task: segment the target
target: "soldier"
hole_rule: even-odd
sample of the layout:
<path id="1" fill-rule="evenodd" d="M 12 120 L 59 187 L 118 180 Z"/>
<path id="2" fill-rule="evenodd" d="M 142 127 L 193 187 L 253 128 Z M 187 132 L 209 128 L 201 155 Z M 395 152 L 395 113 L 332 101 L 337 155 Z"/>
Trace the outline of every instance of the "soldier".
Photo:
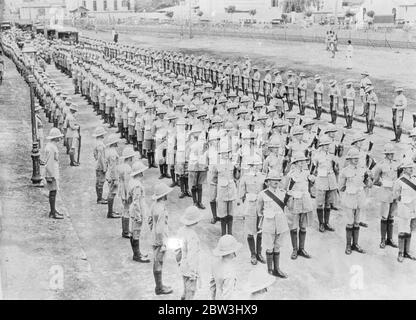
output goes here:
<path id="1" fill-rule="evenodd" d="M 45 167 L 45 173 L 46 187 L 49 192 L 49 201 L 50 207 L 49 218 L 58 219 L 62 219 L 65 217 L 57 211 L 55 206 L 56 202 L 56 196 L 59 189 L 59 150 L 57 146 L 60 140 L 63 136 L 60 131 L 56 128 L 51 128 L 49 135 L 45 138 L 50 141 L 46 144 L 45 151 L 45 157 L 44 161 Z"/>
<path id="2" fill-rule="evenodd" d="M 153 202 L 150 209 L 149 225 L 152 237 L 153 253 L 153 272 L 156 286 L 155 287 L 155 294 L 158 295 L 170 294 L 174 291 L 170 287 L 163 284 L 162 277 L 162 272 L 165 254 L 167 249 L 168 231 L 168 212 L 166 206 L 167 196 L 173 189 L 162 183 L 155 185 L 152 198 Z"/>
<path id="3" fill-rule="evenodd" d="M 280 270 L 279 261 L 280 263 L 280 249 L 282 242 L 282 235 L 289 230 L 288 223 L 285 213 L 285 203 L 284 205 L 285 191 L 282 182 L 282 175 L 276 171 L 272 171 L 267 174 L 266 181 L 267 189 L 259 193 L 257 200 L 257 213 L 260 218 L 258 229 L 262 231 L 263 235 L 263 243 L 266 250 L 266 257 L 268 273 L 274 276 L 282 278 L 287 278 L 287 276 L 284 272 Z"/>
<path id="4" fill-rule="evenodd" d="M 381 239 L 380 248 L 384 249 L 386 245 L 397 248 L 397 244 L 393 243 L 393 231 L 394 217 L 397 212 L 397 203 L 393 193 L 393 186 L 394 182 L 397 178 L 397 173 L 399 165 L 400 165 L 394 158 L 395 153 L 394 146 L 390 144 L 386 144 L 383 153 L 385 155 L 385 159 L 374 168 L 374 185 L 379 186 L 380 187 L 377 193 L 380 204 L 380 212 L 381 222 L 380 226 L 381 234 Z M 387 240 L 385 239 L 387 234 Z"/>
<path id="5" fill-rule="evenodd" d="M 316 115 L 315 120 L 320 120 L 320 117 L 322 113 L 322 109 L 323 107 L 322 103 L 324 88 L 322 82 L 321 84 L 321 79 L 319 75 L 316 75 L 314 79 L 315 79 L 316 84 L 314 90 L 314 104 Z"/>
<path id="6" fill-rule="evenodd" d="M 306 74 L 302 72 L 299 74 L 301 80 L 299 81 L 297 89 L 298 89 L 298 95 L 299 115 L 305 115 L 305 110 L 306 106 L 305 106 L 307 94 L 307 81 Z"/>
<path id="7" fill-rule="evenodd" d="M 272 99 L 271 104 L 276 106 L 279 117 L 283 117 L 285 113 L 285 104 L 287 103 L 287 99 L 285 89 L 283 86 L 283 83 L 281 79 L 276 79 L 275 82 L 275 87 L 273 88 L 272 95 Z"/>
<path id="8" fill-rule="evenodd" d="M 221 222 L 221 229 L 222 235 L 228 234 L 232 235 L 232 229 L 234 209 L 235 201 L 237 197 L 237 191 L 234 179 L 234 165 L 232 162 L 231 151 L 231 147 L 228 141 L 220 141 L 219 154 L 220 158 L 217 164 L 212 168 L 211 185 L 214 185 L 216 193 L 212 200 L 217 202 L 217 215 Z"/>
<path id="9" fill-rule="evenodd" d="M 131 202 L 129 200 L 129 184 L 130 176 L 132 169 L 133 159 L 136 155 L 132 147 L 127 145 L 123 150 L 122 155 L 119 159 L 123 162 L 118 165 L 117 171 L 118 179 L 118 194 L 122 202 L 123 207 L 122 218 L 122 238 L 130 238 L 129 233 L 129 220 L 130 214 L 129 214 Z"/>
<path id="10" fill-rule="evenodd" d="M 121 218 L 119 214 L 113 211 L 114 200 L 117 193 L 118 185 L 118 173 L 117 169 L 119 158 L 117 150 L 118 144 L 120 140 L 116 134 L 111 134 L 108 138 L 106 145 L 105 156 L 105 167 L 107 168 L 106 175 L 106 179 L 109 187 L 108 194 L 108 209 L 107 218 L 113 219 L 116 218 Z"/>
<path id="11" fill-rule="evenodd" d="M 178 230 L 178 237 L 181 241 L 181 245 L 177 252 L 177 260 L 183 280 L 184 287 L 184 291 L 181 297 L 181 300 L 193 300 L 197 289 L 197 284 L 200 279 L 200 250 L 201 252 L 199 236 L 196 231 L 196 227 L 202 218 L 200 213 L 197 208 L 191 206 L 186 209 L 184 214 L 180 220 L 184 226 Z"/>
<path id="12" fill-rule="evenodd" d="M 404 112 L 407 107 L 407 100 L 403 93 L 403 88 L 400 87 L 395 90 L 397 94 L 396 98 L 395 96 L 394 104 L 392 108 L 393 116 L 393 126 L 395 134 L 395 139 L 391 140 L 392 141 L 396 142 L 400 142 L 400 138 L 402 133 L 402 125 L 404 117 Z"/>
<path id="13" fill-rule="evenodd" d="M 263 91 L 265 104 L 267 104 L 268 105 L 270 101 L 270 96 L 272 89 L 271 82 L 272 84 L 272 77 L 270 71 L 272 70 L 268 67 L 266 68 L 265 69 L 265 75 L 263 79 Z"/>
<path id="14" fill-rule="evenodd" d="M 330 232 L 336 231 L 329 225 L 329 221 L 331 208 L 335 203 L 337 188 L 338 188 L 336 176 L 338 169 L 335 159 L 335 155 L 329 152 L 329 147 L 331 143 L 330 139 L 324 136 L 319 143 L 319 151 L 314 156 L 312 163 L 311 174 L 315 174 L 317 175 L 315 183 L 316 193 L 316 200 L 317 214 L 319 222 L 319 232 L 332 231 Z"/>
<path id="15" fill-rule="evenodd" d="M 361 75 L 362 77 L 360 81 L 360 95 L 362 106 L 363 111 L 361 115 L 359 116 L 366 116 L 368 112 L 366 100 L 366 93 L 365 91 L 368 86 L 372 85 L 372 83 L 370 79 L 369 78 L 369 73 L 365 71 L 361 73 Z"/>
<path id="16" fill-rule="evenodd" d="M 272 138 L 271 136 L 269 143 L 268 142 L 268 147 L 270 151 L 269 155 L 266 158 L 263 164 L 263 172 L 264 174 L 268 174 L 269 172 L 274 171 L 282 173 L 283 171 L 283 165 L 284 157 L 282 153 L 281 151 L 280 153 L 281 147 L 281 141 L 279 137 L 277 136 L 273 136 Z"/>
<path id="17" fill-rule="evenodd" d="M 166 164 L 170 172 L 170 176 L 172 180 L 172 184 L 169 186 L 172 187 L 179 186 L 179 177 L 175 173 L 175 153 L 177 140 L 176 133 L 176 122 L 177 116 L 173 113 L 169 113 L 166 119 L 168 122 L 167 135 L 166 139 L 167 144 L 166 149 Z"/>
<path id="18" fill-rule="evenodd" d="M 249 166 L 248 172 L 243 175 L 239 184 L 239 197 L 245 205 L 244 212 L 244 221 L 245 233 L 247 233 L 247 240 L 251 255 L 251 264 L 256 265 L 258 261 L 265 264 L 265 260 L 262 254 L 262 234 L 258 232 L 258 226 L 259 218 L 257 214 L 257 199 L 258 195 L 263 189 L 265 177 L 258 169 L 262 165 L 261 158 L 258 156 L 251 155 L 247 161 L 247 165 Z"/>
<path id="19" fill-rule="evenodd" d="M 133 253 L 133 260 L 142 263 L 149 263 L 150 261 L 146 254 L 142 254 L 140 250 L 140 238 L 143 222 L 146 222 L 148 218 L 147 213 L 147 208 L 145 200 L 145 189 L 141 179 L 147 168 L 140 160 L 136 160 L 133 164 L 131 170 L 129 183 L 128 184 L 128 202 L 130 203 L 129 214 L 129 228 L 130 242 Z"/>
<path id="20" fill-rule="evenodd" d="M 373 130 L 375 125 L 375 120 L 376 110 L 378 102 L 378 98 L 374 91 L 374 87 L 372 86 L 368 86 L 365 91 L 367 95 L 366 99 L 367 109 L 366 113 L 367 131 L 364 133 L 373 134 Z"/>
<path id="21" fill-rule="evenodd" d="M 365 190 L 364 192 L 365 183 L 371 183 L 371 180 L 365 179 L 366 169 L 359 166 L 360 155 L 358 150 L 353 147 L 348 152 L 346 159 L 349 163 L 345 168 L 341 170 L 339 188 L 342 193 L 343 191 L 343 203 L 347 213 L 346 218 L 346 248 L 345 252 L 348 256 L 354 251 L 361 253 L 366 253 L 358 244 L 360 225 L 360 212 L 363 206 L 365 198 Z"/>
<path id="22" fill-rule="evenodd" d="M 355 109 L 355 96 L 356 94 L 354 89 L 352 85 L 352 80 L 347 80 L 345 84 L 346 86 L 345 95 L 343 99 L 344 105 L 344 115 L 346 120 L 346 124 L 345 128 L 350 129 L 352 128 L 353 117 Z"/>
<path id="23" fill-rule="evenodd" d="M 416 220 L 416 208 L 415 204 L 416 198 L 416 180 L 414 174 L 415 163 L 409 159 L 400 166 L 403 172 L 400 178 L 394 182 L 393 194 L 398 204 L 398 237 L 399 245 L 398 262 L 402 263 L 405 258 L 416 260 L 416 257 L 410 253 L 411 244 L 412 228 Z"/>
<path id="24" fill-rule="evenodd" d="M 152 103 L 146 103 L 145 109 L 145 113 L 143 117 L 144 125 L 144 138 L 143 151 L 144 155 L 146 150 L 147 151 L 147 155 L 148 163 L 149 168 L 158 168 L 155 164 L 154 154 L 155 152 L 155 143 L 154 138 L 152 134 L 153 122 L 155 121 L 153 112 L 154 106 Z"/>
<path id="25" fill-rule="evenodd" d="M 287 79 L 286 85 L 285 85 L 288 108 L 289 112 L 292 112 L 294 101 L 295 80 L 293 72 L 290 69 L 287 73 L 288 78 Z"/>
<path id="26" fill-rule="evenodd" d="M 330 98 L 330 111 L 331 119 L 330 123 L 335 124 L 336 124 L 337 117 L 337 113 L 339 106 L 339 99 L 341 95 L 341 93 L 336 80 L 331 80 L 330 83 L 329 100 Z"/>
<path id="27" fill-rule="evenodd" d="M 236 288 L 237 276 L 236 253 L 241 249 L 242 245 L 231 235 L 226 234 L 220 238 L 216 247 L 213 251 L 213 255 L 216 257 L 211 267 L 211 278 L 210 282 L 211 300 L 227 300 L 234 299 L 234 295 Z"/>
<path id="28" fill-rule="evenodd" d="M 176 143 L 175 166 L 175 171 L 179 177 L 179 183 L 181 191 L 179 198 L 182 199 L 186 197 L 194 197 L 189 193 L 188 174 L 189 147 L 189 143 L 187 140 L 186 124 L 185 119 L 179 118 L 176 123 Z"/>
<path id="29" fill-rule="evenodd" d="M 166 159 L 167 137 L 167 133 L 166 122 L 163 117 L 166 115 L 167 111 L 165 107 L 161 107 L 156 110 L 156 116 L 159 118 L 153 122 L 152 135 L 155 139 L 155 149 L 156 157 L 155 161 L 159 164 L 160 175 L 159 179 L 168 178 L 172 177 L 168 175 L 167 168 Z"/>
<path id="30" fill-rule="evenodd" d="M 191 140 L 189 150 L 189 163 L 188 167 L 189 175 L 189 186 L 190 184 L 194 203 L 195 206 L 204 211 L 205 207 L 202 203 L 202 185 L 206 182 L 207 174 L 207 156 L 206 151 L 205 138 L 202 133 L 202 128 L 197 126 L 193 126 L 189 137 Z"/>
<path id="31" fill-rule="evenodd" d="M 70 109 L 70 114 L 68 114 L 66 118 L 68 125 L 67 131 L 67 135 L 66 136 L 68 140 L 67 143 L 70 150 L 69 149 L 70 166 L 79 166 L 79 164 L 75 159 L 79 152 L 78 148 L 79 146 L 80 131 L 80 127 L 75 117 L 76 112 L 78 111 L 77 107 L 73 104 L 72 103 L 69 109 Z"/>
<path id="32" fill-rule="evenodd" d="M 261 75 L 256 66 L 254 66 L 253 69 L 254 72 L 252 78 L 252 84 L 251 82 L 253 98 L 256 101 L 258 101 L 260 88 L 260 81 Z"/>
<path id="33" fill-rule="evenodd" d="M 308 259 L 312 257 L 305 251 L 306 230 L 308 226 L 310 226 L 313 220 L 312 215 L 313 208 L 312 199 L 309 192 L 309 180 L 314 181 L 315 177 L 310 174 L 307 166 L 309 159 L 305 156 L 304 152 L 298 152 L 294 154 L 292 161 L 292 166 L 286 180 L 285 187 L 287 194 L 285 200 L 288 210 L 287 219 L 288 219 L 292 245 L 293 249 L 291 259 L 297 259 L 298 255 Z M 299 239 L 299 247 L 298 244 L 298 237 Z"/>
<path id="34" fill-rule="evenodd" d="M 105 181 L 106 170 L 105 155 L 105 149 L 104 138 L 106 131 L 101 127 L 97 127 L 93 135 L 96 139 L 96 143 L 93 151 L 93 155 L 96 162 L 96 184 L 97 204 L 108 204 L 107 200 L 103 200 L 103 188 Z"/>
<path id="35" fill-rule="evenodd" d="M 240 78 L 241 74 L 240 69 L 237 62 L 236 63 L 235 61 L 234 66 L 232 73 L 232 86 L 233 90 L 235 90 L 237 95 L 238 95 L 240 86 Z"/>

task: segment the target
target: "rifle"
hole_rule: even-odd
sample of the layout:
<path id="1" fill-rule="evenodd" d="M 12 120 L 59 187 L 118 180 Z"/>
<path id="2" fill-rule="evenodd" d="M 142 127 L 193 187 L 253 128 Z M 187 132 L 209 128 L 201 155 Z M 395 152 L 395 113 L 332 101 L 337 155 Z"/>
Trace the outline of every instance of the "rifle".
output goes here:
<path id="1" fill-rule="evenodd" d="M 375 161 L 373 158 L 371 164 L 370 161 L 370 157 L 368 153 L 366 156 L 366 166 L 371 170 L 375 165 Z M 371 141 L 370 140 L 369 145 L 368 152 L 371 152 L 374 143 Z"/>
<path id="2" fill-rule="evenodd" d="M 312 198 L 316 198 L 312 195 L 312 188 L 314 184 L 315 183 L 309 180 L 308 181 L 308 191 Z M 312 162 L 310 170 L 310 175 L 313 175 L 316 168 L 314 164 Z"/>
<path id="3" fill-rule="evenodd" d="M 297 93 L 298 103 L 300 114 L 303 114 L 303 111 L 302 106 L 303 108 L 301 101 L 301 89 L 299 88 L 297 88 Z"/>
<path id="4" fill-rule="evenodd" d="M 342 145 L 342 144 L 344 140 L 346 135 L 345 132 L 344 132 L 341 138 L 340 143 L 337 147 L 336 145 L 335 151 L 335 155 L 339 157 L 342 157 L 343 152 L 344 148 Z"/>
<path id="5" fill-rule="evenodd" d="M 322 128 L 318 127 L 317 133 L 312 142 L 310 146 L 308 147 L 311 148 L 314 146 L 316 150 L 318 147 L 318 136 L 320 135 L 321 129 Z"/>
<path id="6" fill-rule="evenodd" d="M 291 178 L 290 182 L 289 183 L 288 192 L 286 192 L 284 199 L 284 203 L 286 206 L 290 197 L 290 195 L 288 194 L 293 188 L 295 184 L 295 181 Z"/>
<path id="7" fill-rule="evenodd" d="M 411 115 L 413 116 L 413 128 L 415 128 L 416 126 L 416 114 Z"/>
<path id="8" fill-rule="evenodd" d="M 80 161 L 80 157 L 81 145 L 81 140 L 82 142 L 81 137 L 82 139 L 80 132 L 80 125 L 78 128 L 79 141 L 78 146 L 77 162 L 79 165 Z"/>

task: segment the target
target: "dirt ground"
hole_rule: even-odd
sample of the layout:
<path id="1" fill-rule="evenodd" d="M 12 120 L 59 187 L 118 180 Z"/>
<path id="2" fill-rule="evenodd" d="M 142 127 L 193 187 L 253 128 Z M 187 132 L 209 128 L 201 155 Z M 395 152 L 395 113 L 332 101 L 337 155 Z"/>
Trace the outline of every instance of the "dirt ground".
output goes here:
<path id="1" fill-rule="evenodd" d="M 151 264 L 145 265 L 133 262 L 129 240 L 121 238 L 121 220 L 106 220 L 106 206 L 96 205 L 94 164 L 92 152 L 94 140 L 91 135 L 97 125 L 102 123 L 82 97 L 73 94 L 72 81 L 51 66 L 48 71 L 57 82 L 79 107 L 80 111 L 78 115 L 83 139 L 80 167 L 70 167 L 68 157 L 60 145 L 61 183 L 57 209 L 67 217 L 62 221 L 47 220 L 48 203 L 46 190 L 31 188 L 29 97 L 27 87 L 7 59 L 5 83 L 0 88 L 0 106 L 4 111 L 0 124 L 1 189 L 0 252 L 1 290 L 3 299 L 179 299 L 182 292 L 182 281 L 172 252 L 168 253 L 164 268 L 164 281 L 173 287 L 174 294 L 164 297 L 155 297 Z M 289 237 L 285 236 L 282 250 L 281 267 L 290 277 L 285 280 L 278 279 L 266 295 L 266 299 L 416 299 L 416 263 L 406 260 L 402 265 L 396 262 L 397 249 L 379 249 L 379 220 L 373 194 L 368 200 L 369 206 L 367 217 L 369 228 L 361 230 L 361 245 L 367 252 L 366 256 L 354 253 L 350 256 L 345 256 L 345 225 L 342 210 L 332 213 L 332 223 L 336 229 L 335 233 L 318 233 L 316 220 L 308 231 L 306 248 L 313 257 L 310 261 L 299 258 L 295 261 L 290 260 L 291 248 Z M 209 264 L 211 253 L 220 236 L 220 225 L 210 225 L 210 210 L 203 210 L 204 218 L 197 228 L 202 244 L 202 286 L 197 295 L 198 299 L 209 299 L 208 281 L 210 277 Z M 243 229 L 242 208 L 238 206 L 235 220 L 234 235 L 244 245 L 237 258 L 240 267 L 238 290 L 244 298 L 243 286 L 252 267 Z M 172 237 L 180 226 L 179 217 L 192 200 L 179 200 L 177 187 L 168 197 L 169 221 Z M 391 138 L 392 132 L 382 129 L 375 129 L 376 133 L 373 137 L 375 144 L 374 151 L 379 159 L 386 140 Z M 159 175 L 158 169 L 145 171 L 146 200 L 149 204 L 153 186 Z M 149 230 L 145 229 L 141 246 L 144 252 L 151 253 Z M 352 133 L 365 130 L 363 124 L 354 124 L 354 132 L 347 134 L 346 143 L 351 140 Z M 64 276 L 63 287 L 56 280 L 60 269 Z M 204 186 L 204 203 L 208 208 L 207 186 Z M 402 144 L 397 145 L 398 151 L 403 151 L 406 146 L 405 137 Z M 50 123 L 46 123 L 45 134 L 49 131 Z M 343 122 L 339 121 L 338 128 L 342 129 Z M 263 264 L 254 268 L 266 268 Z"/>
<path id="2" fill-rule="evenodd" d="M 273 41 L 218 37 L 198 36 L 191 39 L 174 35 L 154 34 L 145 33 L 139 34 L 119 34 L 119 43 L 166 50 L 178 51 L 198 55 L 205 55 L 231 61 L 242 61 L 245 55 L 248 55 L 255 65 L 262 69 L 267 66 L 281 70 L 293 70 L 298 74 L 304 71 L 309 78 L 309 87 L 312 91 L 314 84 L 313 77 L 317 74 L 321 75 L 326 91 L 329 87 L 328 83 L 331 79 L 335 79 L 340 83 L 350 78 L 356 80 L 354 86 L 359 88 L 360 72 L 368 71 L 379 99 L 376 121 L 390 125 L 392 116 L 391 109 L 395 95 L 394 90 L 396 86 L 403 86 L 408 100 L 408 115 L 416 112 L 416 77 L 414 73 L 416 66 L 416 51 L 411 49 L 396 49 L 361 47 L 357 46 L 354 50 L 352 70 L 346 70 L 346 60 L 345 56 L 346 44 L 340 43 L 335 59 L 330 59 L 330 53 L 326 51 L 324 44 L 281 41 Z M 111 32 L 82 31 L 82 35 L 111 41 Z M 409 130 L 412 126 L 412 119 L 409 115 L 405 120 L 405 127 Z M 356 113 L 362 113 L 360 102 L 357 104 Z M 324 104 L 330 105 L 326 96 Z M 309 99 L 313 98 L 310 94 Z"/>

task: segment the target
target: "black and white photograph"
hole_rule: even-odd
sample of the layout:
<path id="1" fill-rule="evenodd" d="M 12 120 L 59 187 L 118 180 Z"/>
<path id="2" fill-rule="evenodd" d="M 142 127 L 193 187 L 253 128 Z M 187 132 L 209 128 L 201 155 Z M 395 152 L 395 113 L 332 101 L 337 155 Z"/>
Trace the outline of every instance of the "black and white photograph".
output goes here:
<path id="1" fill-rule="evenodd" d="M 212 315 L 254 315 L 262 311 L 261 301 L 416 300 L 416 0 L 0 0 L 0 300 L 130 300 L 157 303 L 152 319 Z M 206 301 L 198 310 L 191 304 Z"/>

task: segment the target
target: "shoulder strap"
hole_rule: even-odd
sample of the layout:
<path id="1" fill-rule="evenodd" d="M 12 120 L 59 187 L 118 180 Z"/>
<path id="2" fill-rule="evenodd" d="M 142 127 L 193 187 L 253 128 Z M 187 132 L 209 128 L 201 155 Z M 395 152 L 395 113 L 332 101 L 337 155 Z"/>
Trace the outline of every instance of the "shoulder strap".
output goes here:
<path id="1" fill-rule="evenodd" d="M 284 210 L 285 206 L 284 202 L 282 201 L 274 194 L 269 190 L 265 190 L 265 194 L 269 197 L 277 204 L 278 204 L 281 209 Z"/>
<path id="2" fill-rule="evenodd" d="M 415 191 L 416 191 L 416 185 L 406 178 L 405 177 L 401 177 L 400 180 L 404 183 L 410 187 Z"/>

